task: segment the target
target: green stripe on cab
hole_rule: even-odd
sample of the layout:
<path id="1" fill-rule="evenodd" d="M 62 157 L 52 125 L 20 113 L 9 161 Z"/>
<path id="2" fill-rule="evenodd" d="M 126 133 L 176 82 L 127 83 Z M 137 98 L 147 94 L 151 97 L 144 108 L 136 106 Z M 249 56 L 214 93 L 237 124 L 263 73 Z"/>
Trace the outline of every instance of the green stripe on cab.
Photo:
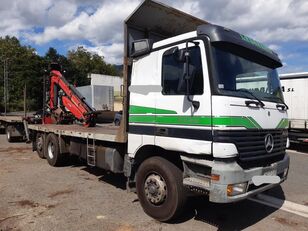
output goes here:
<path id="1" fill-rule="evenodd" d="M 175 125 L 198 126 L 215 126 L 238 127 L 244 127 L 248 129 L 261 129 L 261 126 L 251 117 L 223 116 L 219 117 L 203 116 L 172 116 L 166 115 L 168 116 L 162 115 L 129 115 L 129 123 L 145 123 L 165 125 Z"/>
<path id="2" fill-rule="evenodd" d="M 283 128 L 283 129 L 288 128 L 289 124 L 289 120 L 287 119 L 281 119 L 276 128 L 280 129 Z"/>
<path id="3" fill-rule="evenodd" d="M 146 113 L 153 114 L 177 114 L 177 112 L 172 110 L 160 109 L 156 108 L 148 107 L 139 106 L 131 105 L 129 109 L 129 113 L 132 114 L 148 114 Z"/>

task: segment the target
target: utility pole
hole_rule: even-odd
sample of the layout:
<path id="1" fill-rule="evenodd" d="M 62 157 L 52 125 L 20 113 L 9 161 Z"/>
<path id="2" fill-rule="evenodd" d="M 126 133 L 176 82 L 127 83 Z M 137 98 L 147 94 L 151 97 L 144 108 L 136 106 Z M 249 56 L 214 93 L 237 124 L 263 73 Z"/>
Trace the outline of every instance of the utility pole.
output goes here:
<path id="1" fill-rule="evenodd" d="M 27 113 L 27 106 L 26 102 L 27 96 L 27 85 L 25 82 L 24 90 L 23 94 L 24 92 L 24 116 L 26 119 Z"/>
<path id="2" fill-rule="evenodd" d="M 9 97 L 8 84 L 8 66 L 9 58 L 4 58 L 4 103 L 5 111 L 5 115 L 7 114 L 7 110 Z"/>
<path id="3" fill-rule="evenodd" d="M 7 90 L 6 81 L 7 83 L 6 78 L 6 58 L 4 58 L 3 66 L 4 70 L 3 75 L 4 86 L 3 84 L 4 88 L 3 90 L 4 92 L 4 114 L 6 117 L 7 109 Z"/>

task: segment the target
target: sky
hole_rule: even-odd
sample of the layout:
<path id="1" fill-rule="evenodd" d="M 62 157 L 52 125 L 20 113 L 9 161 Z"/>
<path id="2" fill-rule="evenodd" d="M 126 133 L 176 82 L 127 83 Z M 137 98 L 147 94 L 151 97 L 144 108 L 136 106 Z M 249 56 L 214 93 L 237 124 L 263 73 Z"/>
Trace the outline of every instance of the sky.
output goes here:
<path id="1" fill-rule="evenodd" d="M 16 36 L 22 44 L 34 47 L 39 55 L 44 55 L 50 46 L 56 48 L 60 54 L 66 55 L 67 51 L 82 46 L 102 56 L 108 63 L 121 64 L 123 52 L 123 20 L 140 4 L 141 0 L 32 0 L 0 0 L 0 36 Z M 301 72 L 308 71 L 308 0 L 302 0 L 174 0 L 160 0 L 161 2 L 205 20 L 211 23 L 224 26 L 251 37 L 263 43 L 278 53 L 284 65 L 279 71 L 280 73 Z"/>

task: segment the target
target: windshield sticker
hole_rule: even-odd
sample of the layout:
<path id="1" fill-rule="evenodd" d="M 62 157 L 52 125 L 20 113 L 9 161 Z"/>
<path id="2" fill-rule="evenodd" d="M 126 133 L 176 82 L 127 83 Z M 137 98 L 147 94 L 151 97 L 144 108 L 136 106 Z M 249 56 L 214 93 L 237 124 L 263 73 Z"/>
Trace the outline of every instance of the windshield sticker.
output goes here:
<path id="1" fill-rule="evenodd" d="M 252 45 L 259 48 L 271 53 L 272 53 L 274 52 L 263 44 L 247 36 L 240 34 L 241 39 L 245 41 L 246 42 L 247 42 Z"/>
<path id="2" fill-rule="evenodd" d="M 224 89 L 224 84 L 218 84 L 218 88 L 220 89 Z"/>

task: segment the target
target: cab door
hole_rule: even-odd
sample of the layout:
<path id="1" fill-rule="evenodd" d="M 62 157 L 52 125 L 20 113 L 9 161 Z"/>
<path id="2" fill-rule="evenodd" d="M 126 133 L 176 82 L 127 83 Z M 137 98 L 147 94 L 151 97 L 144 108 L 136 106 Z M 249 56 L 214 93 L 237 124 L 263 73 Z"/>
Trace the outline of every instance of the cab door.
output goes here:
<path id="1" fill-rule="evenodd" d="M 161 76 L 161 84 L 162 90 L 156 96 L 156 120 L 155 144 L 168 150 L 179 151 L 184 151 L 188 153 L 199 154 L 211 154 L 212 129 L 211 124 L 211 96 L 205 48 L 203 40 L 192 40 L 190 41 L 181 43 L 161 50 L 158 56 L 158 60 Z M 189 56 L 187 61 L 185 56 Z"/>

